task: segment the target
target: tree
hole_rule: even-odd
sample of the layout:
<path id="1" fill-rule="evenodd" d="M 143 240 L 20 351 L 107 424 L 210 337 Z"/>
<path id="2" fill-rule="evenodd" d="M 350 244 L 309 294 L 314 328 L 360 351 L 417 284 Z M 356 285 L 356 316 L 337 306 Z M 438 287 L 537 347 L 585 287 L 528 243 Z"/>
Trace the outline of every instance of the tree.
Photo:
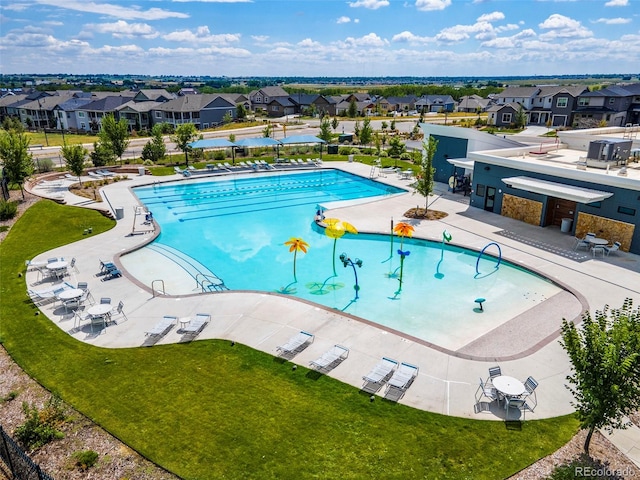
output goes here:
<path id="1" fill-rule="evenodd" d="M 338 121 L 337 117 L 334 117 L 331 122 L 331 127 L 333 128 L 334 132 L 336 131 L 339 125 L 339 119 Z"/>
<path id="2" fill-rule="evenodd" d="M 192 148 L 188 145 L 192 142 L 197 138 L 197 129 L 193 123 L 185 123 L 178 126 L 175 131 L 175 134 L 172 138 L 173 141 L 180 150 L 184 152 L 185 156 L 185 163 L 188 168 L 188 153 Z"/>
<path id="3" fill-rule="evenodd" d="M 152 129 L 152 138 L 147 142 L 143 148 L 141 156 L 142 160 L 149 160 L 154 163 L 157 163 L 166 156 L 166 148 L 162 134 L 163 130 L 162 124 L 156 124 Z"/>
<path id="4" fill-rule="evenodd" d="M 321 122 L 320 127 L 320 132 L 317 137 L 327 142 L 330 142 L 332 138 L 331 129 L 331 124 L 328 118 L 325 117 Z"/>
<path id="5" fill-rule="evenodd" d="M 360 143 L 366 145 L 370 144 L 372 140 L 373 132 L 371 125 L 370 118 L 365 118 L 359 135 Z"/>
<path id="6" fill-rule="evenodd" d="M 575 397 L 574 407 L 582 428 L 589 429 L 583 448 L 588 455 L 589 446 L 593 432 L 597 429 L 604 428 L 610 431 L 615 428 L 626 428 L 625 416 L 638 410 L 640 404 L 640 308 L 633 309 L 632 300 L 627 298 L 620 309 L 610 309 L 607 304 L 602 311 L 597 311 L 593 320 L 588 311 L 583 315 L 580 327 L 563 319 L 561 344 L 568 354 L 572 365 L 572 374 L 566 377 L 569 383 L 567 387 Z"/>
<path id="7" fill-rule="evenodd" d="M 381 125 L 381 129 L 384 133 L 388 127 L 388 123 L 386 121 L 382 121 Z"/>
<path id="8" fill-rule="evenodd" d="M 22 131 L 12 130 L 8 132 L 4 131 L 0 131 L 0 158 L 3 164 L 3 176 L 7 179 L 8 183 L 19 185 L 23 200 L 25 198 L 23 186 L 25 180 L 32 175 L 34 171 L 34 167 L 32 155 L 28 152 L 29 140 Z"/>
<path id="9" fill-rule="evenodd" d="M 520 105 L 518 111 L 516 112 L 515 119 L 515 124 L 517 128 L 524 128 L 526 124 L 526 116 L 523 105 Z"/>
<path id="10" fill-rule="evenodd" d="M 243 104 L 240 103 L 236 105 L 236 115 L 237 119 L 242 120 L 244 120 L 247 116 L 247 112 Z"/>
<path id="11" fill-rule="evenodd" d="M 93 150 L 90 154 L 90 156 L 93 166 L 97 167 L 101 167 L 109 164 L 115 161 L 115 156 L 110 148 L 106 145 L 101 142 L 94 142 L 93 146 Z"/>
<path id="12" fill-rule="evenodd" d="M 396 131 L 396 123 L 395 119 L 392 119 L 390 125 L 390 129 L 392 132 Z"/>
<path id="13" fill-rule="evenodd" d="M 359 121 L 356 121 L 354 125 L 354 135 L 359 142 L 359 140 L 361 131 L 361 127 Z"/>
<path id="14" fill-rule="evenodd" d="M 357 117 L 358 112 L 357 105 L 355 99 L 352 99 L 349 105 L 347 112 L 348 117 L 353 118 Z"/>
<path id="15" fill-rule="evenodd" d="M 101 129 L 98 135 L 101 142 L 111 150 L 116 157 L 122 162 L 122 156 L 126 150 L 129 144 L 129 139 L 128 124 L 127 120 L 123 118 L 116 122 L 115 117 L 111 114 L 107 114 L 102 118 Z"/>
<path id="16" fill-rule="evenodd" d="M 233 118 L 231 114 L 228 112 L 226 112 L 223 117 L 222 123 L 225 124 L 225 125 L 230 123 L 233 122 Z"/>
<path id="17" fill-rule="evenodd" d="M 428 197 L 433 191 L 435 169 L 433 166 L 433 158 L 436 152 L 438 143 L 433 137 L 429 136 L 428 142 L 423 141 L 422 160 L 421 158 L 420 169 L 416 177 L 416 181 L 414 185 L 415 193 L 419 193 L 425 197 L 425 217 L 428 209 Z"/>
<path id="18" fill-rule="evenodd" d="M 406 151 L 406 147 L 404 143 L 399 138 L 394 136 L 389 141 L 389 147 L 388 152 L 390 157 L 400 157 L 400 155 Z"/>
<path id="19" fill-rule="evenodd" d="M 271 124 L 267 124 L 263 130 L 262 132 L 264 138 L 268 138 L 271 136 L 272 130 L 272 126 Z"/>
<path id="20" fill-rule="evenodd" d="M 67 167 L 72 173 L 78 177 L 78 180 L 81 186 L 81 176 L 83 172 L 86 158 L 89 151 L 80 144 L 70 145 L 65 144 L 62 148 L 61 152 Z"/>

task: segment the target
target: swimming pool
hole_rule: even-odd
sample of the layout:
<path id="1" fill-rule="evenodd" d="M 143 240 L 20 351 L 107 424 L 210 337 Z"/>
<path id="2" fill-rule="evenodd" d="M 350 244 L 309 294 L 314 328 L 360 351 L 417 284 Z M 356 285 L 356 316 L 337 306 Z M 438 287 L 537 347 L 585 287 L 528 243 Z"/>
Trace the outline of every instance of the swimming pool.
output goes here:
<path id="1" fill-rule="evenodd" d="M 337 170 L 324 169 L 320 171 L 225 178 L 203 181 L 183 181 L 134 189 L 135 193 L 153 214 L 161 227 L 161 234 L 154 242 L 140 251 L 121 258 L 125 267 L 140 260 L 148 249 L 180 268 L 200 272 L 204 269 L 221 279 L 228 289 L 278 292 L 304 299 L 360 317 L 450 349 L 455 349 L 559 293 L 562 289 L 548 280 L 505 262 L 496 270 L 496 259 L 473 251 L 418 239 L 404 239 L 403 250 L 412 252 L 404 261 L 402 289 L 400 293 L 398 276 L 400 239 L 389 235 L 347 234 L 336 241 L 336 257 L 344 251 L 351 259 L 362 259 L 362 267 L 345 266 L 336 258 L 334 275 L 333 240 L 313 221 L 317 206 L 339 202 L 374 202 L 381 197 L 402 194 L 403 190 Z M 294 272 L 294 255 L 284 243 L 292 237 L 302 238 L 309 246 L 307 253 L 297 252 Z M 491 314 L 476 314 L 473 310 L 477 297 L 483 297 L 491 307 Z M 355 274 L 360 288 L 355 302 Z"/>

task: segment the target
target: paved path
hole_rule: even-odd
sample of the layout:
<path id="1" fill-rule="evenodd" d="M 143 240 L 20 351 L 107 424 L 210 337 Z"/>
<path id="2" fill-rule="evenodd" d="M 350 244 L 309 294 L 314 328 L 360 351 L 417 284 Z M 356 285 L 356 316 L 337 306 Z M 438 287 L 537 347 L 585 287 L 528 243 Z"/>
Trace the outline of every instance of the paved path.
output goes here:
<path id="1" fill-rule="evenodd" d="M 221 338 L 240 342 L 272 354 L 298 330 L 309 330 L 317 336 L 315 342 L 292 360 L 306 366 L 335 343 L 346 345 L 351 351 L 348 359 L 328 374 L 360 389 L 363 375 L 384 355 L 420 366 L 420 374 L 400 402 L 433 412 L 477 419 L 497 420 L 504 417 L 504 411 L 494 408 L 475 414 L 474 407 L 478 378 L 487 376 L 487 369 L 498 362 L 492 359 L 470 360 L 459 352 L 449 353 L 406 338 L 375 326 L 315 305 L 268 293 L 234 292 L 219 294 L 197 294 L 177 297 L 153 296 L 149 287 L 127 277 L 106 281 L 98 277 L 99 259 L 119 262 L 119 255 L 153 240 L 152 233 L 131 235 L 134 224 L 134 210 L 138 203 L 130 190 L 131 186 L 158 182 L 158 177 L 137 176 L 126 182 L 118 182 L 100 191 L 109 204 L 85 204 L 91 208 L 111 209 L 115 206 L 123 206 L 125 215 L 111 231 L 42 254 L 39 258 L 55 256 L 76 257 L 80 273 L 74 273 L 72 281 L 89 281 L 94 297 L 107 296 L 124 302 L 129 321 L 108 327 L 102 334 L 92 334 L 88 327 L 74 329 L 74 321 L 55 307 L 45 307 L 43 311 L 58 326 L 79 340 L 98 346 L 113 348 L 145 345 L 145 332 L 151 329 L 163 315 L 189 316 L 199 312 L 214 312 L 214 318 L 198 338 Z M 569 286 L 590 310 L 601 309 L 604 305 L 619 306 L 629 296 L 640 305 L 640 257 L 628 254 L 599 258 L 573 252 L 574 239 L 555 228 L 539 228 L 468 206 L 468 197 L 447 192 L 445 186 L 437 184 L 436 195 L 430 198 L 430 208 L 447 212 L 449 216 L 439 221 L 415 222 L 415 236 L 439 241 L 445 228 L 453 235 L 454 243 L 478 249 L 493 241 L 501 244 L 503 257 L 544 273 L 556 282 Z M 504 373 L 522 379 L 532 375 L 541 383 L 537 390 L 538 405 L 534 413 L 528 413 L 527 419 L 547 418 L 572 412 L 571 396 L 564 385 L 571 368 L 565 353 L 558 343 L 557 337 L 529 347 L 525 356 L 499 362 Z M 400 219 L 407 210 L 425 201 L 409 194 L 333 210 L 331 214 L 358 226 L 359 230 L 388 233 L 389 218 Z M 621 450 L 637 461 L 640 447 L 640 430 L 630 429 L 610 437 Z M 552 332 L 557 332 L 562 317 L 568 313 L 561 302 L 552 306 L 537 320 Z M 68 203 L 77 205 L 87 202 L 70 194 L 63 185 L 58 187 L 37 187 L 36 192 L 62 198 Z M 368 177 L 372 167 L 357 163 L 331 163 L 349 171 Z M 526 330 L 516 330 L 497 338 L 507 346 L 516 339 L 521 342 Z M 175 327 L 157 343 L 177 342 L 184 339 Z M 408 182 L 390 174 L 378 180 L 407 187 Z M 28 273 L 27 283 L 37 282 L 36 273 Z M 143 218 L 138 217 L 136 228 L 141 230 Z M 180 180 L 178 175 L 159 180 Z"/>

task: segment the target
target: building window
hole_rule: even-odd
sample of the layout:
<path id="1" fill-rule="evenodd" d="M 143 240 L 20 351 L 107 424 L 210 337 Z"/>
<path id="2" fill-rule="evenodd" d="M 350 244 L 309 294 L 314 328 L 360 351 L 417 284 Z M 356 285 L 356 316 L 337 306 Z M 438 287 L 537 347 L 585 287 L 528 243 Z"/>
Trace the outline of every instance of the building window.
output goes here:
<path id="1" fill-rule="evenodd" d="M 502 116 L 502 123 L 511 123 L 512 114 L 510 113 L 503 113 Z"/>
<path id="2" fill-rule="evenodd" d="M 620 206 L 617 208 L 618 213 L 626 215 L 635 216 L 636 212 L 636 210 L 631 208 Z"/>
<path id="3" fill-rule="evenodd" d="M 556 107 L 559 108 L 566 108 L 568 104 L 568 98 L 566 97 L 558 97 L 556 101 Z"/>
<path id="4" fill-rule="evenodd" d="M 609 104 L 611 105 L 615 104 L 615 98 L 610 98 L 609 100 Z"/>
<path id="5" fill-rule="evenodd" d="M 476 195 L 480 197 L 484 197 L 485 195 L 485 185 L 478 184 L 476 187 Z"/>
<path id="6" fill-rule="evenodd" d="M 160 111 L 156 111 L 155 114 L 155 118 L 160 119 L 162 118 L 162 112 Z"/>
<path id="7" fill-rule="evenodd" d="M 81 111 L 79 112 L 78 113 L 78 117 L 83 118 L 85 117 L 85 112 Z"/>
<path id="8" fill-rule="evenodd" d="M 581 106 L 588 106 L 590 103 L 590 98 L 586 97 L 588 98 L 579 98 L 578 101 L 578 105 Z"/>

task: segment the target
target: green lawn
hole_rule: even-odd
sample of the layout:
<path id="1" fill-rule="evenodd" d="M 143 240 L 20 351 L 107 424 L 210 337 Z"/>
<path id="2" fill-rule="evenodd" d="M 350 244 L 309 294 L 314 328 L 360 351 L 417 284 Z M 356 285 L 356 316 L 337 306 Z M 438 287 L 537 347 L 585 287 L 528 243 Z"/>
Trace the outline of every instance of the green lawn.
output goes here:
<path id="1" fill-rule="evenodd" d="M 143 455 L 185 479 L 285 479 L 316 478 L 329 479 L 380 478 L 497 479 L 506 477 L 563 445 L 577 430 L 577 421 L 571 416 L 522 423 L 521 428 L 509 428 L 504 422 L 467 420 L 420 411 L 377 398 L 373 403 L 357 389 L 300 367 L 293 371 L 291 364 L 239 344 L 213 340 L 154 347 L 111 350 L 89 346 L 73 339 L 36 310 L 26 298 L 24 278 L 17 275 L 24 270 L 24 260 L 51 248 L 83 238 L 83 229 L 91 225 L 95 234 L 110 228 L 113 223 L 95 212 L 43 201 L 30 208 L 12 229 L 0 248 L 0 338 L 11 355 L 30 375 Z M 428 364 L 421 370 L 428 374 Z"/>

